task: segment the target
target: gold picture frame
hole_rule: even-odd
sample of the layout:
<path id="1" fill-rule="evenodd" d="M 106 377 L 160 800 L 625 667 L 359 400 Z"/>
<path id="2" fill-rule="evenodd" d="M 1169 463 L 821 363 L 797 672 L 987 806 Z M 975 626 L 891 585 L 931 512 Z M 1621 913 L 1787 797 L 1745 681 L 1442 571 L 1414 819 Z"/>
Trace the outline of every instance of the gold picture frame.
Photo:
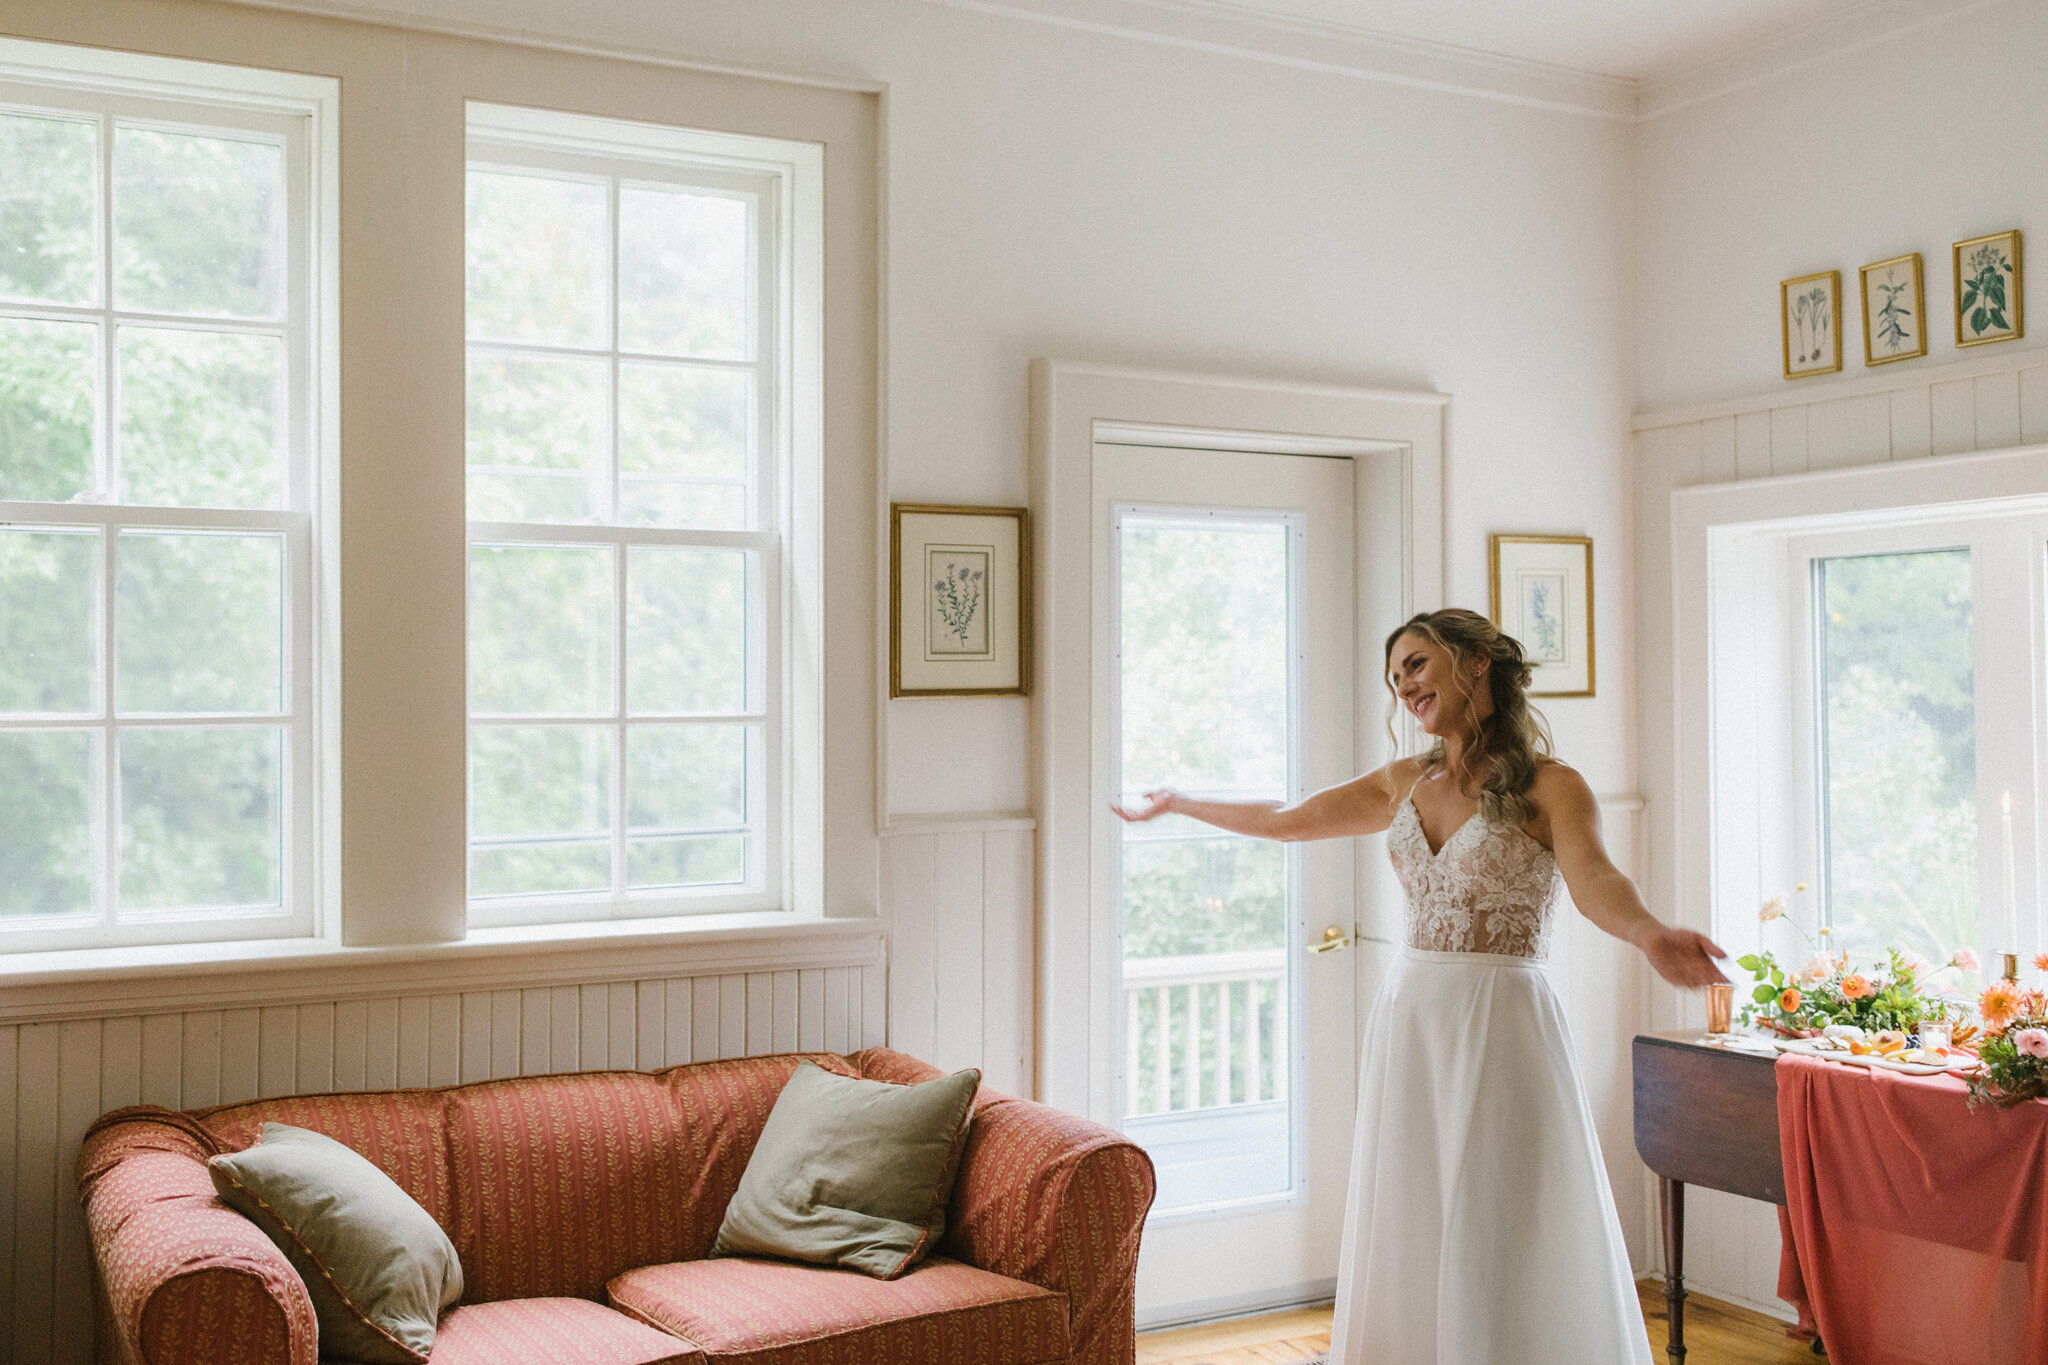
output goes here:
<path id="1" fill-rule="evenodd" d="M 892 502 L 890 510 L 890 697 L 1029 696 L 1031 673 L 1031 550 L 1028 509 Z"/>
<path id="2" fill-rule="evenodd" d="M 1781 281 L 1781 354 L 1784 378 L 1792 380 L 1841 371 L 1841 274 L 1833 269 Z"/>
<path id="3" fill-rule="evenodd" d="M 2024 335 L 2022 242 L 2020 230 L 2015 229 L 1955 242 L 1952 251 L 1956 345 L 1960 348 L 2018 339 Z M 2004 311 L 2009 302 L 2009 320 Z"/>
<path id="4" fill-rule="evenodd" d="M 1521 644 L 1531 673 L 1530 696 L 1593 698 L 1597 682 L 1594 617 L 1593 542 L 1587 535 L 1490 535 L 1490 619 Z"/>
<path id="5" fill-rule="evenodd" d="M 1924 356 L 1928 350 L 1922 259 L 1917 252 L 1863 265 L 1859 271 L 1859 291 L 1862 307 L 1865 366 L 1872 367 Z M 1910 310 L 1905 306 L 1910 289 Z"/>

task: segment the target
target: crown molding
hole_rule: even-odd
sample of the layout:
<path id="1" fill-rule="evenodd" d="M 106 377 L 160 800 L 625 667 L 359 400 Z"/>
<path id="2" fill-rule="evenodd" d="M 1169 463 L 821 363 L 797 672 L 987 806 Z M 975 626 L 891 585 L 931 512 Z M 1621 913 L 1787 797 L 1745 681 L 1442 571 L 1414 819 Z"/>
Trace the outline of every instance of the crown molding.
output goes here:
<path id="1" fill-rule="evenodd" d="M 1715 100 L 1721 99 L 1933 26 L 1949 23 L 1977 11 L 2015 3 L 2021 0 L 1869 0 L 1848 10 L 1810 21 L 1766 37 L 1732 46 L 1708 57 L 1644 76 L 1639 83 L 1638 121 L 1649 122 Z"/>
<path id="2" fill-rule="evenodd" d="M 1340 78 L 1455 95 L 1596 119 L 1633 123 L 1655 120 L 1786 77 L 1849 54 L 1984 10 L 2025 0 L 1876 0 L 1635 79 L 1598 73 L 1309 18 L 1266 13 L 1241 0 L 917 0 L 922 4 L 1287 68 Z M 653 46 L 592 42 L 563 29 L 517 28 L 438 17 L 399 3 L 364 3 L 360 0 L 228 0 L 243 6 L 716 73 L 870 93 L 884 92 L 887 83 L 858 75 L 809 72 L 758 64 L 729 62 Z"/>
<path id="3" fill-rule="evenodd" d="M 440 36 L 481 40 L 576 55 L 627 61 L 670 68 L 866 94 L 883 94 L 887 83 L 861 77 L 802 71 L 761 64 L 723 61 L 649 46 L 596 42 L 565 32 L 520 28 L 439 17 L 410 8 L 342 0 L 222 0 L 238 6 L 372 25 Z"/>
<path id="4" fill-rule="evenodd" d="M 1627 122 L 1636 118 L 1637 84 L 1632 80 L 1309 19 L 1263 13 L 1231 0 L 923 0 L 932 5 L 1367 82 L 1463 96 L 1591 118 Z"/>

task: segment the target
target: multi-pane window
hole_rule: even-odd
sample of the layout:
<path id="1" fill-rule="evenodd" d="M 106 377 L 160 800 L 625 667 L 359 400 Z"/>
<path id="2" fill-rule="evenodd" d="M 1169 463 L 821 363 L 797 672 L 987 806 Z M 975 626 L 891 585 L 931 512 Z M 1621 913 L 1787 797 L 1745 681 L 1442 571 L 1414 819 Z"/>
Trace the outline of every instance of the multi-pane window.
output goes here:
<path id="1" fill-rule="evenodd" d="M 240 102 L 214 106 L 78 81 L 59 87 L 0 82 L 0 950 L 303 933 L 313 927 L 312 339 L 309 118 Z"/>
<path id="2" fill-rule="evenodd" d="M 473 917 L 484 923 L 777 906 L 782 903 L 784 470 L 793 382 L 789 331 L 792 179 L 768 141 L 472 105 L 467 190 L 467 477 L 469 516 L 470 891 Z"/>

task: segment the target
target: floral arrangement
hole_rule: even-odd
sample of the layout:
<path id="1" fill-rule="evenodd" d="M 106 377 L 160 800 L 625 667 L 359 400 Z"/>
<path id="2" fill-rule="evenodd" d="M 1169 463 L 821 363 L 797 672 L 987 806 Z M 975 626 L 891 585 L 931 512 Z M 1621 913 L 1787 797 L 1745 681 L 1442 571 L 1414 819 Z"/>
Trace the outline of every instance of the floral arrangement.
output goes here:
<path id="1" fill-rule="evenodd" d="M 1887 961 L 1868 966 L 1852 965 L 1847 954 L 1833 955 L 1807 940 L 1816 949 L 1805 964 L 1789 972 L 1770 951 L 1738 957 L 1738 965 L 1752 973 L 1755 982 L 1751 1002 L 1743 1008 L 1743 1021 L 1787 1037 L 1810 1037 L 1830 1025 L 1855 1025 L 1869 1032 L 1915 1033 L 1922 1019 L 1951 1020 L 1960 1017 L 1962 1000 L 1942 993 L 1935 978 L 1952 969 L 1965 972 L 1978 970 L 1979 962 L 1972 951 L 1964 948 L 1939 967 L 1911 950 L 1888 949 Z M 1765 924 L 1785 915 L 1786 897 L 1781 894 L 1766 901 L 1758 916 Z"/>
<path id="2" fill-rule="evenodd" d="M 2021 988 L 2015 980 L 1997 980 L 1979 996 L 1979 1011 L 1986 1027 L 1977 1049 L 1985 1066 L 1968 1080 L 1972 1107 L 1988 1104 L 2001 1108 L 2048 1096 L 2048 991 Z M 2048 952 L 2033 957 L 2035 970 L 2048 972 Z"/>

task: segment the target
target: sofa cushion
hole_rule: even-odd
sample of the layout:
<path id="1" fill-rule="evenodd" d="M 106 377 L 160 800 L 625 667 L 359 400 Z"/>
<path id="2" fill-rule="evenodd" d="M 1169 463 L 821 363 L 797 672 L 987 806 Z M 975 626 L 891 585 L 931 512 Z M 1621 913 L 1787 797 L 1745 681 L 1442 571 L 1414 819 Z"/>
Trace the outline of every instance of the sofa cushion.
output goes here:
<path id="1" fill-rule="evenodd" d="M 922 1260 L 944 1230 L 946 1204 L 980 1077 L 975 1069 L 909 1086 L 829 1074 L 811 1064 L 799 1065 L 776 1102 L 727 1210 L 713 1255 L 781 1256 L 818 1265 L 847 1267 L 884 1279 L 896 1278 Z"/>
<path id="2" fill-rule="evenodd" d="M 1068 1302 L 1064 1295 L 943 1258 L 933 1258 L 898 1279 L 883 1282 L 857 1272 L 766 1260 L 722 1258 L 645 1267 L 619 1276 L 607 1287 L 612 1303 L 623 1311 L 701 1346 L 714 1365 L 1026 1365 L 1069 1359 Z"/>
<path id="3" fill-rule="evenodd" d="M 694 1346 L 603 1306 L 581 1298 L 534 1298 L 459 1306 L 442 1320 L 431 1365 L 701 1365 L 705 1358 Z"/>
<path id="4" fill-rule="evenodd" d="M 454 1249 L 442 1228 L 388 1176 L 354 1150 L 320 1133 L 267 1121 L 257 1146 L 210 1158 L 209 1171 L 218 1196 L 264 1231 L 299 1272 L 315 1307 L 321 1342 L 334 1354 L 366 1362 L 423 1365 L 434 1344 L 439 1313 L 462 1294 L 462 1272 Z"/>
<path id="5" fill-rule="evenodd" d="M 450 1176 L 445 1131 L 447 1111 L 446 1091 L 393 1091 L 283 1097 L 251 1101 L 198 1111 L 196 1118 L 222 1151 L 239 1151 L 257 1142 L 263 1123 L 274 1122 L 323 1134 L 361 1154 L 386 1174 L 444 1228 L 450 1227 Z"/>
<path id="6" fill-rule="evenodd" d="M 598 1301 L 608 1280 L 632 1267 L 706 1256 L 776 1095 L 802 1058 L 790 1055 L 701 1064 L 657 1073 L 614 1071 L 551 1075 L 475 1084 L 447 1091 L 447 1137 L 454 1187 L 452 1220 L 446 1220 L 464 1268 L 467 1303 L 569 1295 Z M 850 1071 L 841 1057 L 813 1057 L 831 1070 Z"/>

